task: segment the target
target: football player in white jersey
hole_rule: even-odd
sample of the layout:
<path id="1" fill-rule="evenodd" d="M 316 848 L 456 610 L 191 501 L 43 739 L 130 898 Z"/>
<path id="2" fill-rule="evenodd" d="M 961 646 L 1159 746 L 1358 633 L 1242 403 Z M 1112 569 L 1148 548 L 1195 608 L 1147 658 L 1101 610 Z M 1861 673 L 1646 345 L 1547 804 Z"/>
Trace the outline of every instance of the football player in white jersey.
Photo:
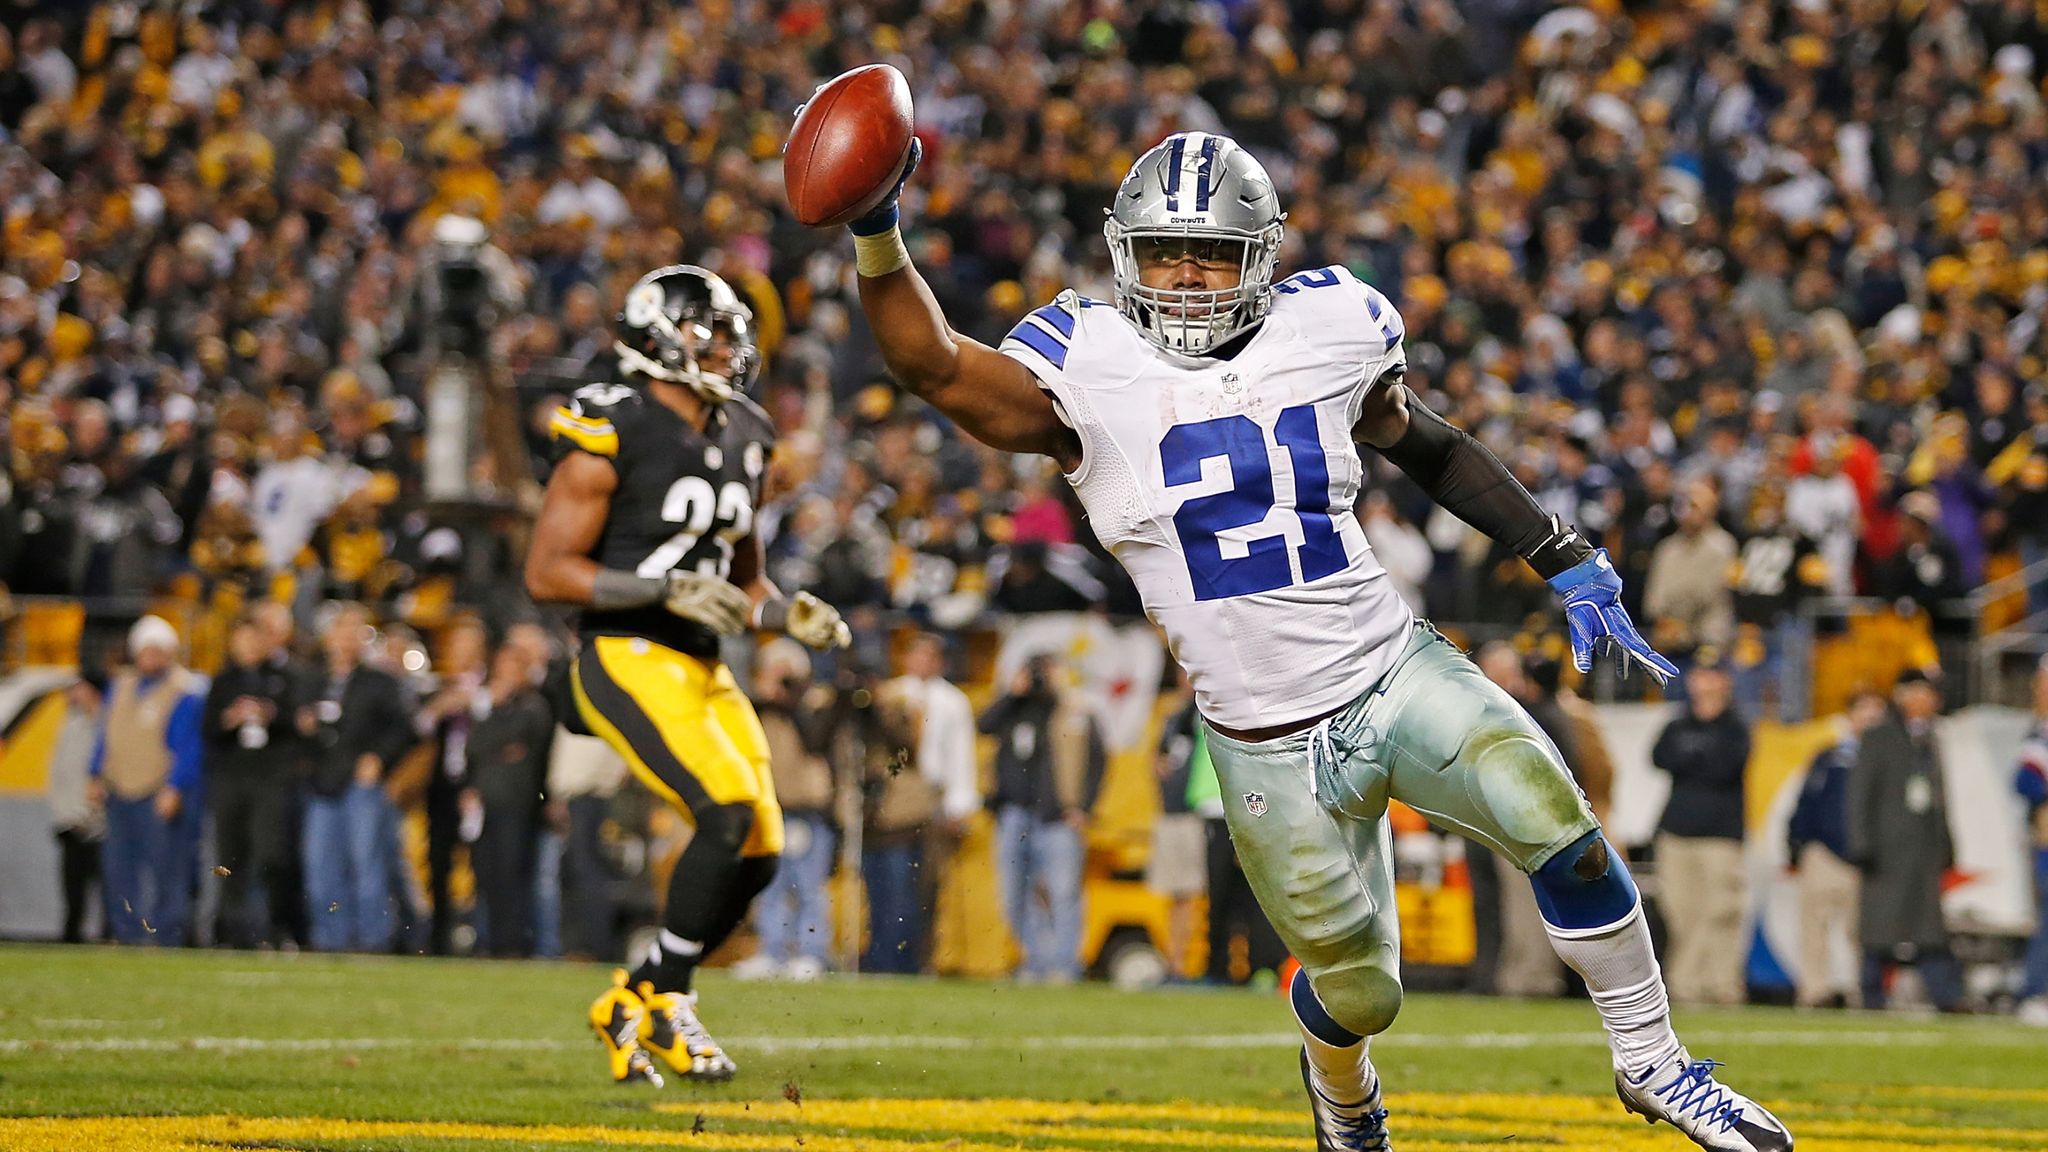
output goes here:
<path id="1" fill-rule="evenodd" d="M 1369 548 L 1354 512 L 1368 447 L 1393 462 L 1450 511 L 1521 554 L 1561 595 L 1579 669 L 1605 646 L 1662 681 L 1677 671 L 1642 640 L 1619 603 L 1620 583 L 1605 555 L 1539 507 L 1487 449 L 1428 410 L 1403 385 L 1402 319 L 1388 299 L 1338 266 L 1273 279 L 1284 219 L 1271 179 L 1250 154 L 1220 135 L 1173 135 L 1135 162 L 1107 214 L 1116 299 L 1107 303 L 1064 292 L 991 349 L 953 331 L 910 261 L 899 232 L 897 195 L 854 224 L 861 300 L 889 368 L 903 385 L 994 448 L 1052 456 L 1078 493 L 1100 540 L 1128 568 L 1198 696 L 1236 845 L 1261 905 L 1304 968 L 1290 991 L 1304 1041 L 1301 1064 L 1320 1151 L 1390 1147 L 1368 1039 L 1390 1026 L 1402 1000 L 1387 802 L 1391 796 L 1512 859 L 1529 875 L 1559 956 L 1584 977 L 1610 1037 L 1617 1091 L 1629 1111 L 1674 1125 L 1702 1147 L 1740 1152 L 1789 1151 L 1793 1138 L 1772 1114 L 1726 1086 L 1673 1035 L 1666 994 L 1634 884 L 1549 741 L 1521 708 L 1403 603 Z"/>

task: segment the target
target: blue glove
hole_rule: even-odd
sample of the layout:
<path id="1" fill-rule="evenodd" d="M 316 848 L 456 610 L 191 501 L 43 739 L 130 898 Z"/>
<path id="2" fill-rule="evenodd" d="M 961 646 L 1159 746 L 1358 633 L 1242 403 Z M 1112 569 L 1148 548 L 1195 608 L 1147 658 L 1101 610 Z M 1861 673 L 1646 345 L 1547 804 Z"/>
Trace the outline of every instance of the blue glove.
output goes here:
<path id="1" fill-rule="evenodd" d="M 1547 581 L 1563 601 L 1575 666 L 1580 673 L 1590 672 L 1595 655 L 1604 641 L 1620 649 L 1620 670 L 1625 677 L 1631 660 L 1639 663 L 1660 686 L 1680 673 L 1676 666 L 1654 650 L 1640 635 L 1619 600 L 1623 584 L 1612 567 L 1606 549 L 1596 550 L 1590 558 Z"/>
<path id="2" fill-rule="evenodd" d="M 874 209 L 849 224 L 850 230 L 857 236 L 879 235 L 899 225 L 899 202 L 902 191 L 921 161 L 923 148 L 919 139 L 912 135 L 907 157 L 895 186 Z"/>

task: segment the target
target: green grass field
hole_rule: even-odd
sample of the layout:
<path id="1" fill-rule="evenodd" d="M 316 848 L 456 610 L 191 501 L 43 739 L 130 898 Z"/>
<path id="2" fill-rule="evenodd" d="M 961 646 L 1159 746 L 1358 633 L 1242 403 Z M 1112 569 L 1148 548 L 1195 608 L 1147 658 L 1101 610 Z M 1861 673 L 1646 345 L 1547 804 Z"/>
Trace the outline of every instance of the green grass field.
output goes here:
<path id="1" fill-rule="evenodd" d="M 971 983 L 848 979 L 806 986 L 736 984 L 712 974 L 703 979 L 705 1018 L 742 1065 L 731 1086 L 613 1087 L 581 1015 L 607 974 L 591 966 L 0 947 L 0 1148 L 10 1152 L 134 1149 L 444 1150 L 452 1152 L 640 1146 L 817 1152 L 1226 1149 L 1309 1149 L 1287 1011 L 1277 995 L 1245 992 L 1027 988 Z M 2006 1023 L 1754 1010 L 1682 1013 L 1679 1023 L 1694 1052 L 1727 1061 L 1731 1081 L 1778 1108 L 1807 1151 L 2048 1149 L 2048 1035 Z M 1376 1051 L 1402 1152 L 1497 1146 L 1614 1150 L 1690 1148 L 1674 1131 L 1626 1116 L 1607 1088 L 1607 1056 L 1589 1005 L 1416 996 Z"/>

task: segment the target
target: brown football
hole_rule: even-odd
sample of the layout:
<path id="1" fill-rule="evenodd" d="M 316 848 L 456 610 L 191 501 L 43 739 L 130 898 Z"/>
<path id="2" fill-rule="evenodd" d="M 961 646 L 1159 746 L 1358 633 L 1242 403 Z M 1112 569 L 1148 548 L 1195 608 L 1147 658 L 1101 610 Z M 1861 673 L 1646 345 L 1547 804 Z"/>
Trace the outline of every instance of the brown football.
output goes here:
<path id="1" fill-rule="evenodd" d="M 797 116 L 784 151 L 785 190 L 792 211 L 802 224 L 814 227 L 839 227 L 871 210 L 893 187 L 909 151 L 914 125 L 910 91 L 904 76 L 891 65 L 873 64 L 844 73 L 818 89 Z"/>

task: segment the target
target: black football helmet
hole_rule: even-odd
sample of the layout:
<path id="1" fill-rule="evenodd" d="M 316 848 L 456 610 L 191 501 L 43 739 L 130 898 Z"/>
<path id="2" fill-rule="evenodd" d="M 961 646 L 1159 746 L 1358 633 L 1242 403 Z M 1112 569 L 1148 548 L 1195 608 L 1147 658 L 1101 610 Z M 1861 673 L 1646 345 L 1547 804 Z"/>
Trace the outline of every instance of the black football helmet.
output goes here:
<path id="1" fill-rule="evenodd" d="M 684 385 L 707 403 L 721 403 L 749 387 L 761 363 L 755 340 L 752 312 L 725 280 L 708 270 L 694 265 L 670 265 L 647 273 L 632 286 L 616 319 L 615 351 L 623 372 Z M 728 352 L 722 371 L 711 363 L 721 348 Z"/>

